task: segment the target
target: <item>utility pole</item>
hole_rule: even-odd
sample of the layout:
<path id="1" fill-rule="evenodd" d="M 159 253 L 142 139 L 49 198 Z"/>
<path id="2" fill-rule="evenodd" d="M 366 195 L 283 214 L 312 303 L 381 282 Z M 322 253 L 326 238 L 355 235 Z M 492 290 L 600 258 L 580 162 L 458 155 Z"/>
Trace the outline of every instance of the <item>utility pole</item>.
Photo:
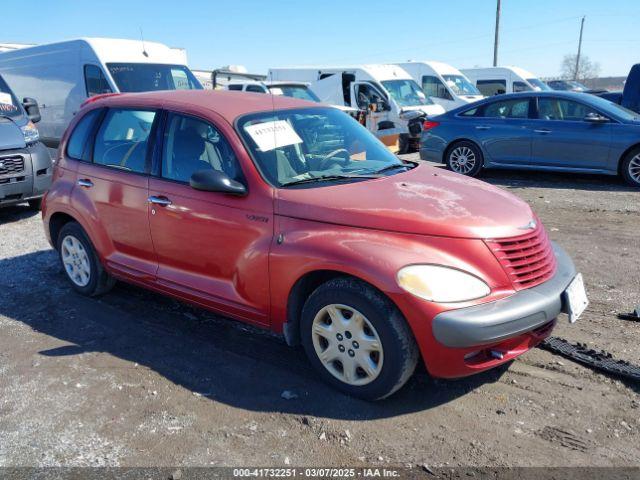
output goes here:
<path id="1" fill-rule="evenodd" d="M 499 33 L 499 26 L 501 11 L 501 0 L 497 0 L 496 18 L 495 27 L 494 51 L 493 64 L 494 68 L 498 63 L 498 55 Z"/>
<path id="2" fill-rule="evenodd" d="M 581 25 L 580 29 L 579 42 L 577 55 L 576 60 L 576 65 L 575 67 L 573 80 L 577 80 L 578 78 L 579 69 L 581 53 L 581 48 L 582 44 L 583 32 L 585 19 L 584 15 L 581 20 Z"/>

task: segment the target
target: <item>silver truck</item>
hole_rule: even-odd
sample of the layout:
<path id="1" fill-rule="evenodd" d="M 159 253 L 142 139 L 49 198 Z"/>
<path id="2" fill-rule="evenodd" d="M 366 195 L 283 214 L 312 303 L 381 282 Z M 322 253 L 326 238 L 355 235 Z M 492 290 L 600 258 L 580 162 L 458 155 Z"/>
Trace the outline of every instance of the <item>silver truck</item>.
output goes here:
<path id="1" fill-rule="evenodd" d="M 38 131 L 34 124 L 40 120 L 40 115 L 37 103 L 34 99 L 24 98 L 21 104 L 0 75 L 0 207 L 12 204 L 27 202 L 32 209 L 40 209 L 42 197 L 50 185 L 52 176 L 52 159 L 47 149 L 40 141 Z"/>

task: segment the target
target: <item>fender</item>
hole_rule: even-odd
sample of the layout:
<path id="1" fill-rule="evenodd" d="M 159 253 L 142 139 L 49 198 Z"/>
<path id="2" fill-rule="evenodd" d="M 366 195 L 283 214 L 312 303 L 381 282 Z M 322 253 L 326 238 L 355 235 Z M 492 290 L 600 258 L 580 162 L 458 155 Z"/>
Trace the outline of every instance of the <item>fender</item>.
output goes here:
<path id="1" fill-rule="evenodd" d="M 397 283 L 396 276 L 399 269 L 410 264 L 432 264 L 445 265 L 467 271 L 487 280 L 494 293 L 485 301 L 491 301 L 512 291 L 509 280 L 491 252 L 481 240 L 430 237 L 329 224 L 280 216 L 276 218 L 276 236 L 280 241 L 274 243 L 270 255 L 270 269 L 272 330 L 282 332 L 287 316 L 289 294 L 300 279 L 311 272 L 330 271 L 342 273 L 361 279 L 381 291 L 391 299 L 408 297 Z M 415 321 L 423 323 L 444 310 L 466 306 L 461 304 L 447 306 L 424 301 L 415 297 L 410 301 L 396 304 L 412 327 Z M 420 315 L 416 316 L 415 309 L 419 303 Z M 473 260 L 473 264 L 465 263 L 464 258 Z"/>

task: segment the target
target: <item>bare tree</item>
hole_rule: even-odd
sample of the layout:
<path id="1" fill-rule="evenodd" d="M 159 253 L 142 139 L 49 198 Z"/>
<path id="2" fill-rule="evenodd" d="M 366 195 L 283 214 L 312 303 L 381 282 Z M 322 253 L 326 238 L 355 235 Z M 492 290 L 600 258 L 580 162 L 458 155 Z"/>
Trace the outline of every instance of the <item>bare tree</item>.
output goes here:
<path id="1" fill-rule="evenodd" d="M 578 70 L 576 73 L 576 54 L 568 54 L 564 56 L 561 66 L 561 75 L 563 79 L 572 79 L 576 78 L 577 80 L 582 82 L 586 79 L 595 78 L 599 76 L 601 69 L 599 62 L 593 62 L 586 56 L 582 55 L 578 66 Z"/>

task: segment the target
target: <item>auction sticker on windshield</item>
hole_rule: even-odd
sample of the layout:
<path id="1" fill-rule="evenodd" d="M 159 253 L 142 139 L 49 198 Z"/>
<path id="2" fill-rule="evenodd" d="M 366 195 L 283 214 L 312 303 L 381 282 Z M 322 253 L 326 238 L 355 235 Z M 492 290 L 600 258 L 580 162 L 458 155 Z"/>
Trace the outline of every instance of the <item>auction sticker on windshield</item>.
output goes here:
<path id="1" fill-rule="evenodd" d="M 303 143 L 303 141 L 288 122 L 280 120 L 276 121 L 265 122 L 253 125 L 245 126 L 244 129 L 256 143 L 259 149 L 264 152 L 277 148 L 295 144 Z"/>

